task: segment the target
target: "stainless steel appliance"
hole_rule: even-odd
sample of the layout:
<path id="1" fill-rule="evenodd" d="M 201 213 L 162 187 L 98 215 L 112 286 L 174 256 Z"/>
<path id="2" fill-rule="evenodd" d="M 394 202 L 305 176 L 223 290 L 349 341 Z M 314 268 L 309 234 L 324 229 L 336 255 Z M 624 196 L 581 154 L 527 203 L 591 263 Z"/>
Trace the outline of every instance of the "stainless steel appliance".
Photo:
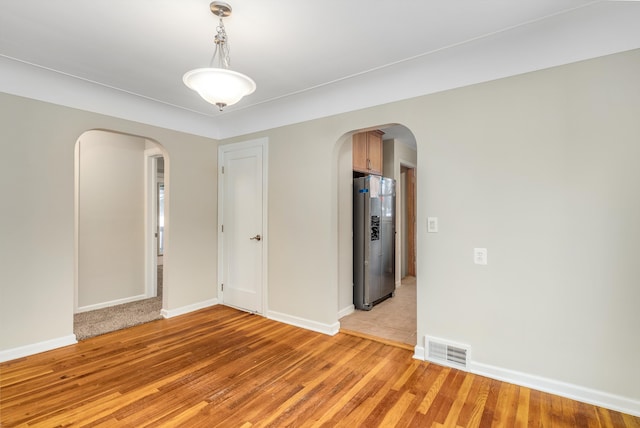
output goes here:
<path id="1" fill-rule="evenodd" d="M 373 305 L 393 295 L 395 291 L 395 180 L 373 175 L 354 179 L 353 194 L 353 249 L 354 304 L 356 308 L 366 310 L 372 309 Z"/>

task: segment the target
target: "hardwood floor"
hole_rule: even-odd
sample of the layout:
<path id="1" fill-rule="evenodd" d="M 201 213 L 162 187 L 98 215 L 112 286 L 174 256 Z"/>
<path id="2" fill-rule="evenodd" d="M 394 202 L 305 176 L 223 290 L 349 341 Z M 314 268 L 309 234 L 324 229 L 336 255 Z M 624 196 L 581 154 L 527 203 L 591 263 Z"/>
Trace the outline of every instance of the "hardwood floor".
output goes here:
<path id="1" fill-rule="evenodd" d="M 25 426 L 45 427 L 68 426 L 107 427 L 179 426 L 210 427 L 360 426 L 441 427 L 512 426 L 577 427 L 640 427 L 640 419 L 627 415 L 544 393 L 412 359 L 411 351 L 359 337 L 341 334 L 331 337 L 279 323 L 221 305 L 167 320 L 161 320 L 89 339 L 79 344 L 0 364 L 0 419 L 2 427 Z"/>

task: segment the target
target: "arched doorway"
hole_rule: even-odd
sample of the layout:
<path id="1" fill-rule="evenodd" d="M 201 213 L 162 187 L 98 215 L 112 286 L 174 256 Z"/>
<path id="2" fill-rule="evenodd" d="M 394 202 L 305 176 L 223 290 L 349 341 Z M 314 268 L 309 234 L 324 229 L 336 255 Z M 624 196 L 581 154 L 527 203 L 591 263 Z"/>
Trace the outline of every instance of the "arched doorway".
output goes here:
<path id="1" fill-rule="evenodd" d="M 353 205 L 352 135 L 362 130 L 346 133 L 338 143 L 338 249 L 339 265 L 338 315 L 341 325 L 341 330 L 379 338 L 403 344 L 412 349 L 417 344 L 416 299 L 415 259 L 416 250 L 415 227 L 415 216 L 416 204 L 415 179 L 417 160 L 417 145 L 413 133 L 403 125 L 383 125 L 370 128 L 383 131 L 383 176 L 396 180 L 396 258 L 395 263 L 396 295 L 377 305 L 370 311 L 355 310 L 353 303 L 353 243 L 352 239 Z"/>
<path id="2" fill-rule="evenodd" d="M 164 228 L 168 215 L 160 204 L 168 190 L 168 156 L 160 144 L 147 138 L 102 130 L 91 130 L 82 134 L 76 143 L 75 152 L 75 221 L 76 235 L 75 268 L 74 333 L 81 339 L 159 318 L 162 307 L 163 289 L 158 280 L 162 278 L 158 250 L 165 249 L 166 243 L 159 244 L 164 234 Z"/>

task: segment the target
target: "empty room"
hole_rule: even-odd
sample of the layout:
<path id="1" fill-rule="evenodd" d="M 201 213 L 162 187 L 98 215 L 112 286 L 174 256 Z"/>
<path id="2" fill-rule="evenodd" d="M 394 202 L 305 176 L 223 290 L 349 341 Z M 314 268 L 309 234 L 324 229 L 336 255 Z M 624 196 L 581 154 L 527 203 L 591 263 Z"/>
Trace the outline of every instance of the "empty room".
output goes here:
<path id="1" fill-rule="evenodd" d="M 0 4 L 0 175 L 4 184 L 0 214 L 0 426 L 585 426 L 640 427 L 640 167 L 640 1 L 537 0 L 348 2 L 240 1 L 128 2 L 9 0 Z M 114 328 L 81 335 L 77 319 L 95 311 L 110 311 Z"/>

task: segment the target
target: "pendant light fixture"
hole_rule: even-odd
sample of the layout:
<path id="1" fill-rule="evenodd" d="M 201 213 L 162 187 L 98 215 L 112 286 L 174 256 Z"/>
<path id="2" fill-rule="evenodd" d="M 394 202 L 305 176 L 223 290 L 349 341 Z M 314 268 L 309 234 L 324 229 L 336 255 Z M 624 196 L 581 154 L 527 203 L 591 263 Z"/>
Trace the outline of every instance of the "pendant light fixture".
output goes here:
<path id="1" fill-rule="evenodd" d="M 206 101 L 217 106 L 222 111 L 224 107 L 235 104 L 245 96 L 254 92 L 256 88 L 255 82 L 246 75 L 230 70 L 229 45 L 228 39 L 223 22 L 223 18 L 229 16 L 232 10 L 229 4 L 219 1 L 215 1 L 210 4 L 210 11 L 219 18 L 219 23 L 216 29 L 217 33 L 214 39 L 215 49 L 208 68 L 200 68 L 189 71 L 183 75 L 183 80 L 186 86 L 196 91 Z"/>

